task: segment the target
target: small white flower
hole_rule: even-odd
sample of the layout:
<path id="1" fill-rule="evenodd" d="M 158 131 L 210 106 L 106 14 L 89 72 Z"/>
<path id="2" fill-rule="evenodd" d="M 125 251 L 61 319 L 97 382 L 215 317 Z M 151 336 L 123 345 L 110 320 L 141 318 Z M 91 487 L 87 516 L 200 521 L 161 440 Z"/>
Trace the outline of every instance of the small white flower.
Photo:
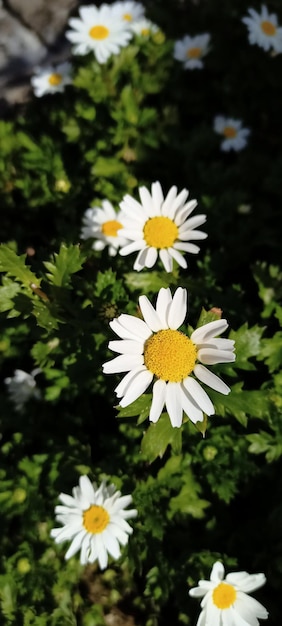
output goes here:
<path id="1" fill-rule="evenodd" d="M 223 142 L 220 145 L 221 150 L 226 152 L 231 150 L 238 151 L 242 150 L 247 144 L 247 138 L 250 133 L 250 129 L 246 128 L 242 128 L 242 121 L 231 118 L 227 118 L 223 116 L 216 116 L 214 120 L 213 127 L 215 132 L 223 136 L 224 138 Z"/>
<path id="2" fill-rule="evenodd" d="M 200 580 L 197 587 L 190 589 L 189 594 L 191 597 L 203 598 L 201 603 L 202 611 L 197 622 L 197 626 L 259 626 L 258 619 L 267 619 L 268 613 L 264 606 L 256 600 L 248 595 L 265 584 L 266 579 L 263 573 L 249 575 L 246 571 L 229 573 L 224 579 L 225 568 L 221 562 L 216 562 L 213 566 L 210 578 L 210 581 L 204 580 Z"/>
<path id="3" fill-rule="evenodd" d="M 148 19 L 147 18 L 143 18 L 133 23 L 131 28 L 134 33 L 134 34 L 139 35 L 144 37 L 148 37 L 152 34 L 156 33 L 160 30 L 158 26 Z"/>
<path id="4" fill-rule="evenodd" d="M 153 381 L 153 395 L 149 418 L 153 422 L 157 422 L 165 404 L 173 427 L 181 427 L 183 410 L 193 423 L 204 420 L 203 412 L 211 416 L 214 412 L 214 407 L 209 397 L 196 379 L 215 390 L 226 395 L 231 391 L 222 380 L 203 365 L 212 365 L 218 363 L 229 363 L 235 360 L 233 340 L 218 338 L 228 327 L 227 320 L 221 319 L 208 323 L 196 329 L 189 337 L 181 331 L 177 330 L 184 322 L 187 311 L 187 290 L 179 287 L 172 298 L 170 288 L 161 288 L 158 294 L 155 310 L 145 294 L 139 297 L 139 305 L 144 320 L 124 313 L 110 322 L 111 329 L 120 337 L 122 341 L 109 341 L 109 348 L 120 355 L 102 365 L 105 374 L 128 372 L 115 389 L 121 407 L 126 407 L 144 393 Z"/>
<path id="5" fill-rule="evenodd" d="M 50 66 L 43 68 L 37 68 L 35 71 L 35 75 L 31 78 L 31 82 L 34 92 L 37 97 L 41 97 L 46 94 L 52 94 L 64 92 L 66 85 L 72 84 L 71 71 L 72 67 L 69 62 L 65 62 L 55 66 Z"/>
<path id="6" fill-rule="evenodd" d="M 263 48 L 266 52 L 272 47 L 276 53 L 282 53 L 282 29 L 278 24 L 277 14 L 270 14 L 266 6 L 262 4 L 260 13 L 251 8 L 248 8 L 249 16 L 242 18 L 242 22 L 248 27 L 248 37 L 250 44 L 256 44 Z"/>
<path id="7" fill-rule="evenodd" d="M 131 527 L 126 520 L 137 516 L 137 509 L 124 510 L 132 501 L 132 495 L 121 496 L 121 492 L 116 490 L 114 484 L 107 486 L 104 480 L 99 487 L 95 483 L 91 483 L 87 475 L 79 477 L 79 486 L 72 489 L 73 497 L 62 492 L 58 497 L 62 504 L 55 507 L 56 521 L 62 524 L 64 528 L 55 528 L 51 530 L 51 536 L 57 544 L 67 541 L 72 541 L 65 555 L 66 560 L 70 558 L 80 550 L 80 564 L 92 563 L 97 560 L 101 569 L 106 569 L 108 562 L 108 553 L 116 560 L 121 556 L 120 545 L 125 546 L 128 541 L 128 537 L 133 531 Z"/>
<path id="8" fill-rule="evenodd" d="M 102 4 L 98 9 L 95 5 L 87 6 L 81 6 L 78 10 L 80 18 L 70 18 L 68 22 L 73 29 L 66 32 L 66 38 L 74 44 L 73 53 L 79 55 L 84 55 L 92 51 L 95 55 L 97 61 L 102 64 L 106 62 L 111 55 L 117 55 L 122 47 L 126 46 L 131 38 L 132 34 L 126 21 L 116 16 L 114 9 L 110 5 Z"/>
<path id="9" fill-rule="evenodd" d="M 116 256 L 119 247 L 128 243 L 128 240 L 118 234 L 123 225 L 123 224 L 120 218 L 120 212 L 116 212 L 112 204 L 107 200 L 102 200 L 101 204 L 102 208 L 97 206 L 87 209 L 83 217 L 83 224 L 80 236 L 85 240 L 91 238 L 95 239 L 92 248 L 97 251 L 102 251 L 107 245 L 109 248 L 109 256 Z"/>
<path id="10" fill-rule="evenodd" d="M 130 240 L 129 244 L 119 250 L 119 255 L 124 256 L 139 251 L 133 268 L 139 272 L 145 267 L 152 268 L 159 257 L 166 271 L 171 272 L 173 268 L 173 259 L 183 268 L 187 268 L 187 263 L 180 251 L 197 254 L 200 248 L 190 240 L 201 240 L 207 237 L 206 233 L 195 229 L 206 221 L 206 215 L 201 214 L 187 219 L 197 205 L 197 200 L 186 201 L 189 194 L 188 189 L 183 189 L 178 195 L 176 186 L 171 187 L 165 199 L 160 183 L 157 181 L 151 185 L 151 194 L 146 187 L 139 187 L 140 203 L 129 195 L 125 195 L 120 205 L 122 210 L 121 219 L 124 227 L 120 234 Z"/>
<path id="11" fill-rule="evenodd" d="M 179 61 L 182 62 L 185 69 L 199 69 L 203 68 L 202 58 L 208 53 L 209 49 L 210 38 L 210 34 L 207 33 L 194 36 L 185 35 L 182 39 L 175 42 L 174 49 L 174 58 Z"/>
<path id="12" fill-rule="evenodd" d="M 120 19 L 126 22 L 130 28 L 133 24 L 133 23 L 143 18 L 145 10 L 141 3 L 130 0 L 123 1 L 117 1 L 112 4 L 111 7 L 115 16 Z"/>
<path id="13" fill-rule="evenodd" d="M 38 368 L 37 368 L 28 373 L 20 369 L 16 369 L 14 372 L 14 376 L 5 378 L 4 381 L 7 386 L 8 392 L 11 400 L 15 406 L 15 409 L 20 412 L 23 410 L 25 404 L 32 398 L 39 399 L 41 398 L 41 394 L 40 390 L 36 386 L 35 376 L 42 371 Z"/>

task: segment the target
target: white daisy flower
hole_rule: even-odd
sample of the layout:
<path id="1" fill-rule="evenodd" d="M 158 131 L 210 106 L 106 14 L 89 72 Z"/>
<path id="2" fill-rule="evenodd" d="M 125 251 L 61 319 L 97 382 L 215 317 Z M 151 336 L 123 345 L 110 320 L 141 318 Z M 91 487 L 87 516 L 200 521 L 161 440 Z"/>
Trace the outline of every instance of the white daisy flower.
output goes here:
<path id="1" fill-rule="evenodd" d="M 278 24 L 277 14 L 270 14 L 266 6 L 262 4 L 260 13 L 251 8 L 248 8 L 249 16 L 242 18 L 242 22 L 247 26 L 249 32 L 248 37 L 250 44 L 256 44 L 263 48 L 266 52 L 272 47 L 276 53 L 282 53 L 282 29 Z"/>
<path id="2" fill-rule="evenodd" d="M 192 37 L 186 34 L 181 40 L 177 40 L 174 45 L 174 58 L 179 61 L 182 62 L 185 69 L 202 69 L 204 65 L 201 59 L 209 52 L 210 34 L 206 33 L 204 34 L 200 34 Z"/>
<path id="3" fill-rule="evenodd" d="M 15 406 L 15 409 L 20 412 L 23 410 L 25 404 L 32 398 L 39 399 L 41 398 L 41 393 L 36 384 L 35 376 L 41 372 L 41 369 L 37 368 L 28 373 L 20 369 L 16 369 L 13 376 L 5 378 L 4 381 L 7 386 L 8 392 L 11 400 Z"/>
<path id="4" fill-rule="evenodd" d="M 156 33 L 160 30 L 158 26 L 148 19 L 144 17 L 144 18 L 137 21 L 133 23 L 131 28 L 134 33 L 134 34 L 139 35 L 144 37 L 148 37 L 152 34 Z"/>
<path id="5" fill-rule="evenodd" d="M 132 495 L 121 496 L 121 492 L 116 490 L 113 484 L 107 486 L 104 480 L 99 487 L 95 483 L 91 483 L 88 477 L 84 475 L 79 478 L 79 486 L 72 489 L 73 497 L 61 492 L 59 499 L 63 504 L 55 507 L 56 520 L 62 524 L 64 528 L 55 528 L 51 530 L 51 536 L 58 545 L 67 540 L 72 542 L 65 555 L 66 560 L 70 558 L 80 550 L 80 564 L 92 563 L 97 560 L 101 569 L 106 569 L 108 562 L 108 553 L 116 560 L 121 556 L 120 545 L 125 546 L 128 541 L 128 537 L 133 531 L 131 527 L 126 520 L 137 516 L 137 509 L 124 510 L 132 501 Z"/>
<path id="6" fill-rule="evenodd" d="M 121 18 L 119 20 L 110 4 L 102 4 L 99 8 L 93 5 L 79 7 L 78 11 L 81 18 L 70 18 L 68 23 L 73 29 L 66 32 L 66 38 L 74 44 L 73 53 L 80 55 L 84 55 L 92 51 L 95 55 L 97 61 L 102 64 L 106 62 L 110 56 L 118 54 L 121 48 L 127 45 L 132 36 L 131 32 L 126 21 Z"/>
<path id="7" fill-rule="evenodd" d="M 121 219 L 124 227 L 120 234 L 130 240 L 129 244 L 119 250 L 119 255 L 124 256 L 136 251 L 139 251 L 133 267 L 138 272 L 145 267 L 152 268 L 159 257 L 166 271 L 171 272 L 173 268 L 173 259 L 183 268 L 187 268 L 187 263 L 180 251 L 197 254 L 200 248 L 190 241 L 205 239 L 208 234 L 195 229 L 206 221 L 206 215 L 201 214 L 187 219 L 197 205 L 197 200 L 186 201 L 189 194 L 188 189 L 183 189 L 177 196 L 177 187 L 173 185 L 164 199 L 161 184 L 157 181 L 151 185 L 151 193 L 144 187 L 139 187 L 139 192 L 141 203 L 138 202 L 129 195 L 125 195 L 120 205 L 122 210 Z"/>
<path id="8" fill-rule="evenodd" d="M 69 62 L 65 62 L 55 66 L 50 66 L 43 68 L 38 68 L 35 70 L 35 74 L 31 79 L 31 84 L 33 88 L 35 96 L 40 97 L 46 94 L 52 94 L 64 91 L 66 85 L 72 84 L 71 71 L 72 67 Z"/>
<path id="9" fill-rule="evenodd" d="M 117 1 L 112 4 L 111 7 L 115 16 L 120 19 L 126 22 L 130 28 L 134 22 L 138 21 L 144 17 L 145 9 L 141 3 L 130 0 L 129 1 Z"/>
<path id="10" fill-rule="evenodd" d="M 102 251 L 107 245 L 109 248 L 109 256 L 116 256 L 119 247 L 128 243 L 128 240 L 118 234 L 123 225 L 122 221 L 120 219 L 120 212 L 116 212 L 112 204 L 107 200 L 103 200 L 101 203 L 102 207 L 97 207 L 97 206 L 87 209 L 83 217 L 83 224 L 80 237 L 85 240 L 91 238 L 95 239 L 92 248 L 97 251 Z"/>
<path id="11" fill-rule="evenodd" d="M 221 150 L 226 152 L 231 150 L 238 151 L 242 150 L 247 144 L 247 138 L 250 133 L 250 129 L 246 128 L 242 128 L 242 121 L 231 118 L 227 118 L 223 116 L 217 116 L 214 118 L 213 127 L 215 132 L 221 135 L 225 138 L 220 145 Z"/>
<path id="12" fill-rule="evenodd" d="M 197 587 L 190 589 L 189 595 L 193 597 L 203 598 L 201 603 L 202 611 L 197 622 L 197 626 L 259 626 L 258 619 L 267 619 L 268 613 L 264 606 L 256 600 L 248 595 L 265 584 L 266 579 L 263 573 L 249 575 L 246 571 L 229 573 L 224 579 L 225 568 L 221 562 L 216 562 L 213 566 L 210 577 L 210 581 L 200 580 Z"/>
<path id="13" fill-rule="evenodd" d="M 187 291 L 179 286 L 172 297 L 170 288 L 161 288 L 158 294 L 155 310 L 145 294 L 139 297 L 139 305 L 144 320 L 124 313 L 110 322 L 111 329 L 120 337 L 122 341 L 109 341 L 109 348 L 121 355 L 102 365 L 105 374 L 128 372 L 115 389 L 121 407 L 126 407 L 142 395 L 153 381 L 153 395 L 149 418 L 153 422 L 157 422 L 165 405 L 173 427 L 181 427 L 183 411 L 195 423 L 204 419 L 203 413 L 210 415 L 214 414 L 214 407 L 209 397 L 197 380 L 225 395 L 230 392 L 230 388 L 217 376 L 204 366 L 219 363 L 229 363 L 235 360 L 233 340 L 216 338 L 228 328 L 227 320 L 221 319 L 208 323 L 196 329 L 189 337 L 181 331 L 177 330 L 184 322 L 187 310 Z"/>

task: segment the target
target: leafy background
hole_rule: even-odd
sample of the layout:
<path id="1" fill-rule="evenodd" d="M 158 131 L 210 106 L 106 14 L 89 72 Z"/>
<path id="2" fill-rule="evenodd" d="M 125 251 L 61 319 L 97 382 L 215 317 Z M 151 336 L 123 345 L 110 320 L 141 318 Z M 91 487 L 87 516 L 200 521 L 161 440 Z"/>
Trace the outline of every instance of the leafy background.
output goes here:
<path id="1" fill-rule="evenodd" d="M 281 212 L 281 88 L 282 54 L 274 56 L 248 43 L 246 27 L 241 21 L 247 10 L 244 0 L 181 2 L 145 2 L 147 16 L 161 28 L 149 41 L 137 38 L 101 67 L 91 55 L 72 58 L 74 83 L 62 94 L 35 99 L 12 110 L 0 123 L 1 245 L 0 249 L 1 375 L 1 566 L 0 587 L 1 623 L 28 626 L 165 625 L 170 622 L 195 625 L 200 607 L 187 592 L 201 578 L 207 578 L 214 560 L 222 559 L 227 568 L 266 573 L 267 583 L 255 596 L 269 609 L 269 626 L 280 624 L 282 561 L 282 478 L 281 363 L 282 359 L 281 238 L 278 226 Z M 236 364 L 214 368 L 233 388 L 228 397 L 211 394 L 217 413 L 207 422 L 205 437 L 186 419 L 181 429 L 172 429 L 165 413 L 156 425 L 148 425 L 148 393 L 126 409 L 117 410 L 114 394 L 115 376 L 103 377 L 100 364 L 112 356 L 106 347 L 112 336 L 108 320 L 122 312 L 137 314 L 138 295 L 145 293 L 153 300 L 160 286 L 185 287 L 189 293 L 188 326 L 193 328 L 213 318 L 213 308 L 222 309 L 236 343 Z M 135 274 L 128 260 L 94 252 L 89 241 L 80 241 L 81 218 L 88 207 L 106 197 L 117 207 L 125 192 L 137 197 L 138 185 L 150 186 L 157 179 L 166 192 L 171 185 L 188 188 L 207 217 L 208 238 L 202 243 L 200 255 L 188 258 L 188 270 L 177 269 L 166 275 L 161 269 Z M 70 492 L 83 472 L 93 480 L 109 479 L 124 493 L 131 493 L 138 512 L 133 534 L 119 562 L 112 562 L 104 573 L 95 565 L 82 568 L 77 557 L 64 562 L 65 546 L 56 547 L 50 536 L 59 492 Z M 184 35 L 211 32 L 212 44 L 203 71 L 186 71 L 173 57 L 173 42 Z M 38 366 L 43 370 L 37 379 L 43 400 L 29 402 L 24 411 L 16 413 L 3 380 L 18 368 L 29 371 Z M 212 130 L 213 117 L 220 114 L 239 118 L 251 131 L 248 147 L 238 153 L 221 153 L 219 137 Z M 281 4 L 278 0 L 267 4 L 282 22 Z M 252 7 L 260 11 L 260 3 L 253 1 Z"/>

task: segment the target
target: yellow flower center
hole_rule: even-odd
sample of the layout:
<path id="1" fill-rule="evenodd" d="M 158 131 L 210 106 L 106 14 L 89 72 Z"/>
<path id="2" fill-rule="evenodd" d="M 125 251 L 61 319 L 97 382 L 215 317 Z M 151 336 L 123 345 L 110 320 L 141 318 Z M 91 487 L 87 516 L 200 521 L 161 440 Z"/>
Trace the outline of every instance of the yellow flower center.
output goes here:
<path id="1" fill-rule="evenodd" d="M 226 583 L 222 582 L 215 588 L 212 595 L 213 601 L 217 608 L 222 609 L 226 609 L 231 607 L 234 603 L 236 599 L 237 594 L 233 586 Z"/>
<path id="2" fill-rule="evenodd" d="M 264 34 L 268 36 L 274 36 L 276 33 L 276 28 L 274 24 L 271 22 L 266 20 L 261 22 L 261 28 Z"/>
<path id="3" fill-rule="evenodd" d="M 141 33 L 143 36 L 147 36 L 151 33 L 150 32 L 149 28 L 145 28 L 141 29 Z"/>
<path id="4" fill-rule="evenodd" d="M 83 513 L 83 524 L 86 530 L 90 533 L 95 534 L 103 532 L 108 525 L 110 520 L 110 517 L 107 511 L 101 506 L 93 505 Z"/>
<path id="5" fill-rule="evenodd" d="M 235 138 L 237 134 L 237 130 L 234 127 L 230 126 L 226 126 L 223 131 L 223 135 L 227 138 Z"/>
<path id="6" fill-rule="evenodd" d="M 89 36 L 94 39 L 98 40 L 102 40 L 107 38 L 109 35 L 109 29 L 102 25 L 94 25 L 89 31 Z"/>
<path id="7" fill-rule="evenodd" d="M 116 220 L 111 220 L 104 222 L 102 225 L 102 233 L 106 236 L 118 237 L 117 236 L 117 231 L 121 229 L 122 228 L 122 224 Z"/>
<path id="8" fill-rule="evenodd" d="M 49 76 L 48 81 L 51 86 L 58 86 L 62 81 L 62 75 L 58 73 L 54 73 Z"/>
<path id="9" fill-rule="evenodd" d="M 146 368 L 158 378 L 165 381 L 174 382 L 180 382 L 188 376 L 194 368 L 197 356 L 197 351 L 196 347 L 188 337 L 179 331 L 170 329 L 159 331 L 151 336 L 145 343 L 144 352 L 144 361 Z"/>
<path id="10" fill-rule="evenodd" d="M 161 216 L 151 218 L 145 223 L 143 231 L 145 240 L 148 246 L 149 246 L 161 249 L 171 247 L 174 243 L 177 238 L 178 234 L 178 229 L 174 222 L 170 218 Z"/>
<path id="11" fill-rule="evenodd" d="M 199 58 L 201 55 L 202 49 L 199 47 L 193 47 L 189 49 L 188 49 L 186 53 L 188 58 Z"/>
<path id="12" fill-rule="evenodd" d="M 123 19 L 127 21 L 132 21 L 132 15 L 130 13 L 126 13 L 124 14 L 123 15 Z"/>

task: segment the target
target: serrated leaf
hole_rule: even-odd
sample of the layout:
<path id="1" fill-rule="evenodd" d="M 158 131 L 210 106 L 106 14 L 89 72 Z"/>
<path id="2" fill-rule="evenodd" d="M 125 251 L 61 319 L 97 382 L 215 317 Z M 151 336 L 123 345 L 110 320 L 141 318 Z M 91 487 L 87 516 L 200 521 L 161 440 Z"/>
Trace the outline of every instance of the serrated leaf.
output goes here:
<path id="1" fill-rule="evenodd" d="M 276 433 L 272 435 L 268 433 L 260 431 L 259 433 L 250 434 L 245 438 L 252 443 L 249 448 L 249 452 L 255 454 L 260 454 L 265 453 L 266 459 L 269 463 L 279 459 L 282 455 L 282 438 L 280 434 L 280 441 Z"/>
<path id="2" fill-rule="evenodd" d="M 235 348 L 236 358 L 234 367 L 245 370 L 255 370 L 255 365 L 248 360 L 260 354 L 261 348 L 261 339 L 265 328 L 257 325 L 249 329 L 247 322 L 245 324 L 235 331 L 231 330 L 228 338 L 235 340 Z"/>
<path id="3" fill-rule="evenodd" d="M 110 268 L 103 272 L 99 271 L 97 274 L 94 291 L 95 297 L 100 297 L 102 296 L 108 300 L 110 299 L 116 301 L 120 300 L 126 296 L 125 291 L 123 285 L 123 281 L 117 278 L 116 272 L 115 272 Z"/>
<path id="4" fill-rule="evenodd" d="M 139 424 L 146 420 L 149 415 L 151 404 L 152 394 L 144 394 L 135 401 L 128 406 L 123 408 L 118 406 L 117 408 L 118 412 L 117 417 L 120 418 L 139 416 L 138 423 Z"/>
<path id="5" fill-rule="evenodd" d="M 215 308 L 208 310 L 204 310 L 206 309 L 202 308 L 197 324 L 197 328 L 202 326 L 208 323 L 221 319 L 222 315 L 222 311 L 219 309 Z"/>
<path id="6" fill-rule="evenodd" d="M 168 416 L 165 412 L 155 424 L 151 424 L 143 437 L 141 444 L 141 451 L 149 462 L 153 462 L 158 457 L 162 458 L 168 446 L 171 445 L 176 454 L 181 452 L 182 440 L 182 433 L 181 428 L 173 428 Z"/>
<path id="7" fill-rule="evenodd" d="M 54 359 L 50 358 L 49 354 L 58 347 L 59 343 L 59 339 L 55 338 L 45 343 L 46 342 L 39 341 L 33 345 L 31 350 L 31 354 L 34 360 L 35 364 L 43 368 L 47 366 L 50 367 L 54 364 Z"/>
<path id="8" fill-rule="evenodd" d="M 0 312 L 4 312 L 13 309 L 14 305 L 13 298 L 21 291 L 21 286 L 16 282 L 12 280 L 6 276 L 3 276 L 2 283 L 4 284 L 0 288 Z"/>
<path id="9" fill-rule="evenodd" d="M 259 357 L 259 360 L 263 360 L 267 365 L 270 372 L 281 369 L 282 361 L 282 332 L 278 331 L 274 336 L 269 339 L 265 339 L 262 341 L 262 345 Z"/>
<path id="10" fill-rule="evenodd" d="M 199 485 L 196 481 L 190 468 L 185 469 L 185 483 L 177 496 L 171 498 L 169 505 L 169 518 L 171 519 L 175 514 L 180 513 L 190 514 L 193 518 L 200 519 L 204 517 L 204 511 L 210 504 L 207 500 L 201 499 L 198 494 L 202 491 Z"/>
<path id="11" fill-rule="evenodd" d="M 247 426 L 248 417 L 254 417 L 263 419 L 266 414 L 268 414 L 270 406 L 270 399 L 265 390 L 253 390 L 249 391 L 243 389 L 243 383 L 240 382 L 233 386 L 230 394 L 225 396 L 209 389 L 209 394 L 215 407 L 216 413 L 217 414 L 223 417 L 229 414 L 235 417 L 243 426 Z"/>
<path id="12" fill-rule="evenodd" d="M 81 269 L 86 257 L 81 251 L 79 245 L 72 245 L 67 247 L 65 244 L 61 244 L 59 253 L 54 253 L 52 261 L 43 262 L 48 271 L 47 276 L 52 284 L 59 287 L 69 287 L 72 274 L 76 273 Z"/>
<path id="13" fill-rule="evenodd" d="M 14 277 L 23 284 L 28 287 L 34 284 L 38 287 L 40 286 L 41 279 L 38 278 L 28 267 L 25 262 L 26 260 L 26 255 L 22 255 L 20 256 L 6 244 L 0 244 L 0 271 L 5 272 L 9 275 Z"/>
<path id="14" fill-rule="evenodd" d="M 31 313 L 35 316 L 38 326 L 39 326 L 49 331 L 58 329 L 59 320 L 56 319 L 47 305 L 41 301 L 37 301 L 39 302 L 35 302 Z"/>
<path id="15" fill-rule="evenodd" d="M 141 272 L 143 273 L 131 272 L 124 274 L 124 279 L 127 286 L 131 291 L 139 290 L 147 294 L 150 292 L 155 292 L 159 291 L 163 287 L 168 287 L 172 286 L 177 285 L 178 279 L 176 276 L 169 274 L 163 274 L 159 272 L 151 271 L 153 272 Z"/>

